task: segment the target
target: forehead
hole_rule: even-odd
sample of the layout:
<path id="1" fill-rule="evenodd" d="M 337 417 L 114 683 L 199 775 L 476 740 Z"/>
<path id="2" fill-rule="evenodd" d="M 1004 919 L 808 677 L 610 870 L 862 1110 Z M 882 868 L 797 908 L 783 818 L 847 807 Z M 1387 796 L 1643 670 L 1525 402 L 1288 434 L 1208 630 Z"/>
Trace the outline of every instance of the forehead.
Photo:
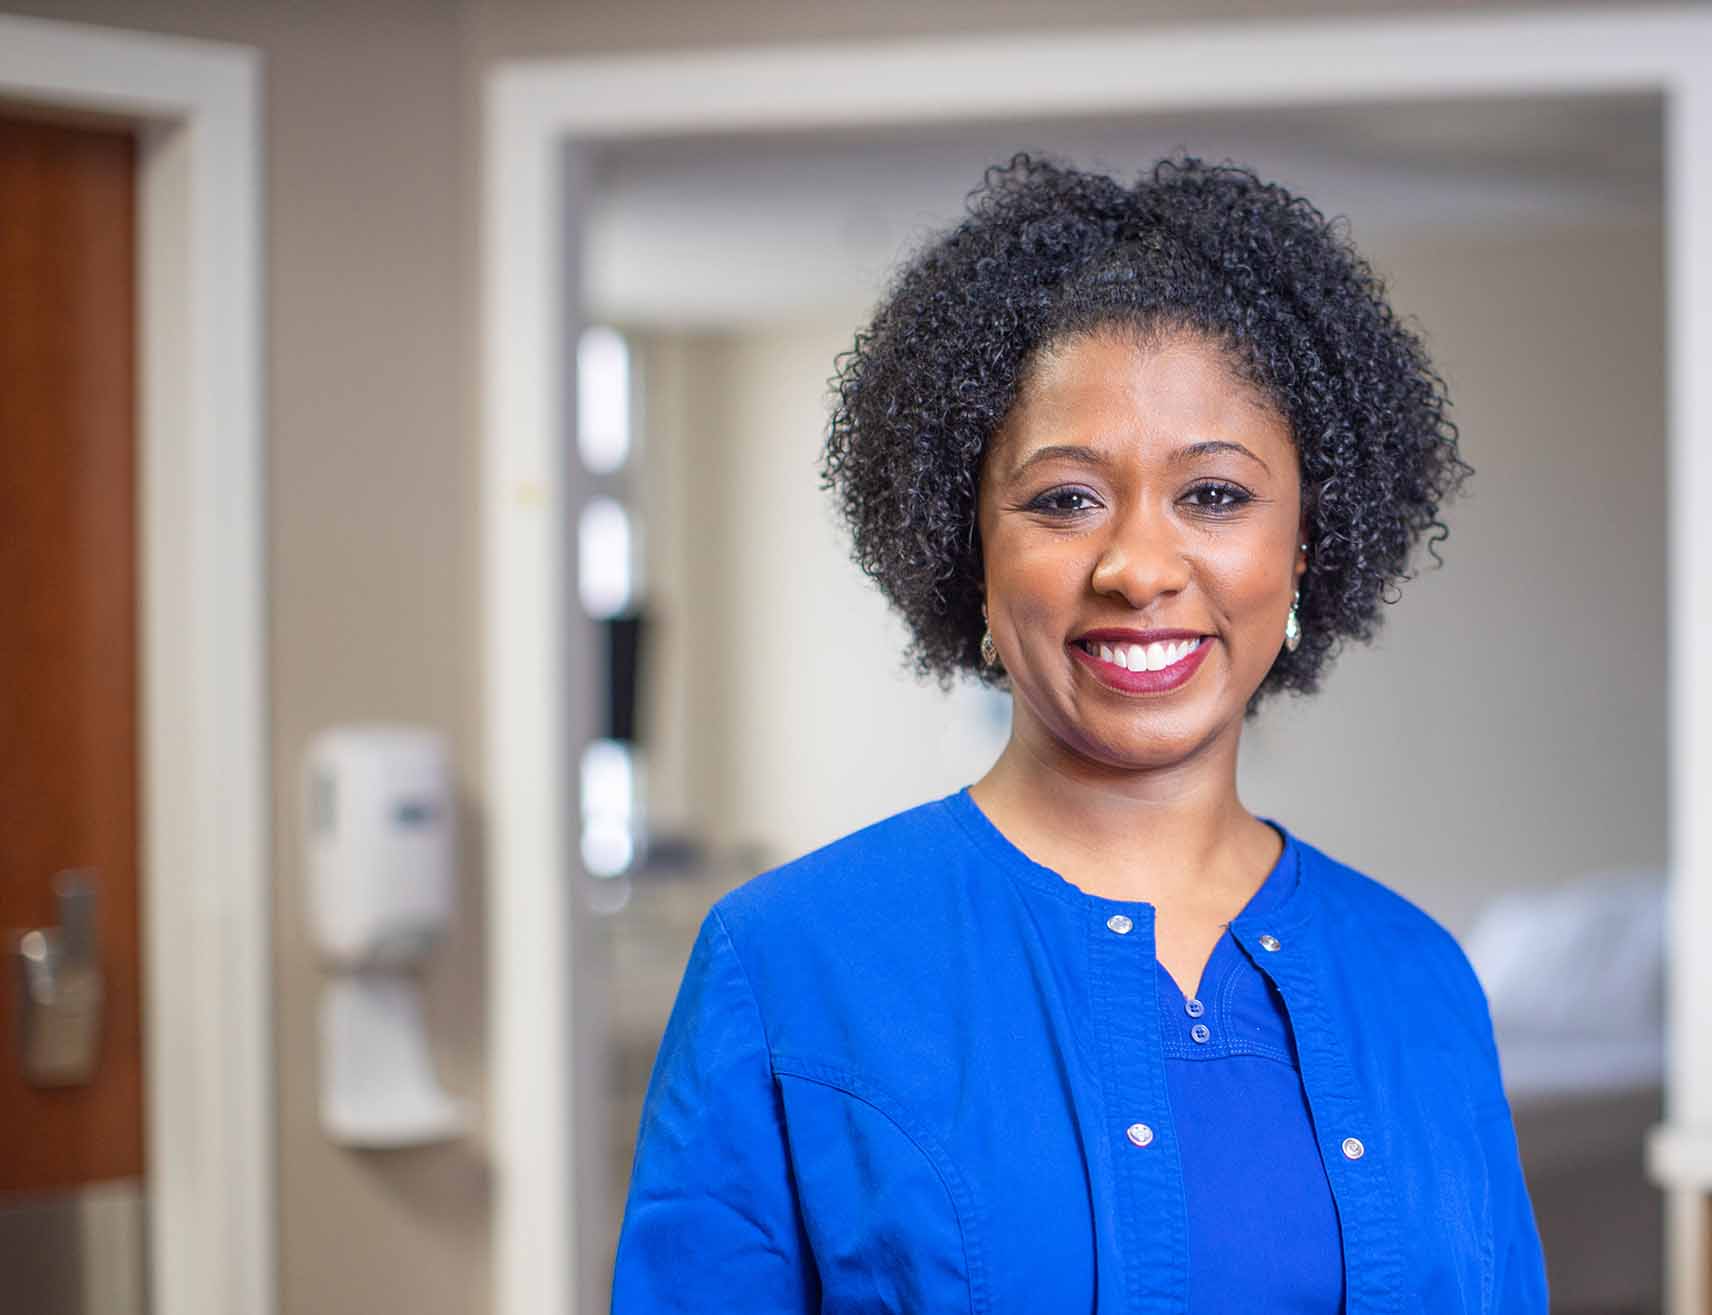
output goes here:
<path id="1" fill-rule="evenodd" d="M 1242 378 L 1236 361 L 1223 347 L 1200 335 L 1185 332 L 1148 338 L 1122 328 L 1090 331 L 1041 351 L 1026 371 L 1016 403 L 995 437 L 993 454 L 1002 467 L 1015 468 L 1037 447 L 1080 441 L 1103 449 L 1120 448 L 1139 456 L 1208 440 L 1235 439 L 1254 450 L 1269 464 L 1293 448 L 1288 421 L 1258 387 Z"/>

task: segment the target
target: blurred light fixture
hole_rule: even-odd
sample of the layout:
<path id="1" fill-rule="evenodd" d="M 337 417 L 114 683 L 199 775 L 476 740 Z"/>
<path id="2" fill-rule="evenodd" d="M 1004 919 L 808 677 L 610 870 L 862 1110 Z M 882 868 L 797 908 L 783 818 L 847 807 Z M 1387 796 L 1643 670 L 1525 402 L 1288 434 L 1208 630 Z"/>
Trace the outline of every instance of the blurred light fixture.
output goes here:
<path id="1" fill-rule="evenodd" d="M 634 761 L 630 746 L 618 740 L 599 739 L 591 741 L 584 750 L 580 770 L 582 823 L 581 848 L 584 866 L 594 877 L 609 878 L 625 873 L 635 859 L 635 811 L 636 797 Z"/>
<path id="2" fill-rule="evenodd" d="M 599 475 L 618 471 L 628 458 L 631 446 L 630 388 L 630 355 L 625 338 L 611 327 L 595 326 L 585 329 L 579 337 L 577 351 L 577 434 L 579 451 L 586 469 Z"/>
<path id="3" fill-rule="evenodd" d="M 639 826 L 639 765 L 630 743 L 613 737 L 590 741 L 581 758 L 581 854 L 585 871 L 602 881 L 597 912 L 617 912 L 628 900 L 628 881 L 622 877 L 637 860 Z M 577 343 L 577 441 L 582 464 L 594 476 L 619 472 L 629 458 L 632 444 L 630 352 L 624 336 L 608 326 L 592 326 L 582 331 Z M 578 587 L 583 608 L 592 619 L 614 623 L 632 608 L 636 587 L 636 535 L 630 511 L 613 497 L 596 496 L 583 507 L 578 524 Z"/>
<path id="4" fill-rule="evenodd" d="M 595 619 L 607 619 L 626 610 L 632 597 L 632 536 L 630 515 L 621 503 L 606 497 L 597 497 L 586 503 L 580 518 L 578 532 L 578 576 L 581 601 L 588 614 Z"/>

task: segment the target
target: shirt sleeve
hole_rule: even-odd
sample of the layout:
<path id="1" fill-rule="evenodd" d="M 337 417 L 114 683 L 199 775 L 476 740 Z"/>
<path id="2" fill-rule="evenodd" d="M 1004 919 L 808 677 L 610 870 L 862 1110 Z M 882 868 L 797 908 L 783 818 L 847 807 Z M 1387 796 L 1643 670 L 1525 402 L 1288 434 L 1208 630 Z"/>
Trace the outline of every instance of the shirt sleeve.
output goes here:
<path id="1" fill-rule="evenodd" d="M 614 1269 L 612 1315 L 736 1311 L 765 1315 L 806 1315 L 820 1308 L 819 1282 L 799 1218 L 783 1120 L 758 1005 L 726 926 L 715 908 L 701 926 L 658 1052 L 644 1104 Z"/>
<path id="2" fill-rule="evenodd" d="M 1510 1109 L 1506 1102 L 1478 1112 L 1479 1134 L 1494 1176 L 1494 1289 L 1492 1310 L 1521 1315 L 1548 1315 L 1548 1296 L 1543 1251 L 1523 1174 Z"/>
<path id="3" fill-rule="evenodd" d="M 1481 1048 L 1481 1069 L 1473 1097 L 1477 1133 L 1488 1169 L 1492 1194 L 1494 1265 L 1492 1310 L 1511 1315 L 1547 1315 L 1549 1302 L 1543 1249 L 1524 1174 L 1510 1105 L 1504 1089 L 1500 1059 L 1487 998 L 1470 964 L 1460 953 L 1462 976 L 1471 997 L 1470 1005 Z"/>

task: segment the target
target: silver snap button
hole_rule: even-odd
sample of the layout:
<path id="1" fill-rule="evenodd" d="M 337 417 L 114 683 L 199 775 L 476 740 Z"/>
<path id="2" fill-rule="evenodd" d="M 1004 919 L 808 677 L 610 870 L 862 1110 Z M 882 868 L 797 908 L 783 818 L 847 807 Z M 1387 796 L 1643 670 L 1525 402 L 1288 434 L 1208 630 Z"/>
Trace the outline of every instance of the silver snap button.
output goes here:
<path id="1" fill-rule="evenodd" d="M 1154 1133 L 1150 1126 L 1143 1123 L 1137 1123 L 1130 1126 L 1126 1131 L 1127 1138 L 1137 1147 L 1145 1147 L 1153 1141 Z"/>
<path id="2" fill-rule="evenodd" d="M 1106 924 L 1111 931 L 1120 935 L 1128 934 L 1133 928 L 1133 922 L 1128 916 L 1121 914 L 1115 914 L 1108 919 Z"/>
<path id="3" fill-rule="evenodd" d="M 1190 998 L 1185 1001 L 1184 1009 L 1187 1015 L 1193 1018 L 1199 1018 L 1205 1013 L 1205 1005 L 1197 998 Z"/>
<path id="4" fill-rule="evenodd" d="M 1365 1146 L 1359 1138 L 1349 1137 L 1342 1142 L 1342 1152 L 1348 1159 L 1353 1160 L 1361 1158 L 1365 1152 Z"/>
<path id="5" fill-rule="evenodd" d="M 1196 1043 L 1203 1044 L 1207 1042 L 1210 1036 L 1210 1030 L 1206 1025 L 1198 1023 L 1191 1028 L 1190 1034 L 1192 1038 Z"/>
<path id="6" fill-rule="evenodd" d="M 1263 934 L 1257 939 L 1262 948 L 1270 952 L 1280 950 L 1281 943 L 1277 938 L 1269 934 Z"/>

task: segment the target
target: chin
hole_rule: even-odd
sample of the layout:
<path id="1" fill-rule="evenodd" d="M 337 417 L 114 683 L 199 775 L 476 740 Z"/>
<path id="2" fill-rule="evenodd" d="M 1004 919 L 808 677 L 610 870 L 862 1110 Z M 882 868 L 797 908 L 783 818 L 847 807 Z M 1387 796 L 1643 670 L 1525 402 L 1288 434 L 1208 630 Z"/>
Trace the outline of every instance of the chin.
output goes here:
<path id="1" fill-rule="evenodd" d="M 1193 755 L 1217 735 L 1218 726 L 1205 718 L 1185 715 L 1160 718 L 1138 715 L 1122 725 L 1103 720 L 1100 724 L 1086 724 L 1079 728 L 1078 750 L 1082 755 L 1111 768 L 1129 771 L 1151 770 L 1172 766 Z"/>

